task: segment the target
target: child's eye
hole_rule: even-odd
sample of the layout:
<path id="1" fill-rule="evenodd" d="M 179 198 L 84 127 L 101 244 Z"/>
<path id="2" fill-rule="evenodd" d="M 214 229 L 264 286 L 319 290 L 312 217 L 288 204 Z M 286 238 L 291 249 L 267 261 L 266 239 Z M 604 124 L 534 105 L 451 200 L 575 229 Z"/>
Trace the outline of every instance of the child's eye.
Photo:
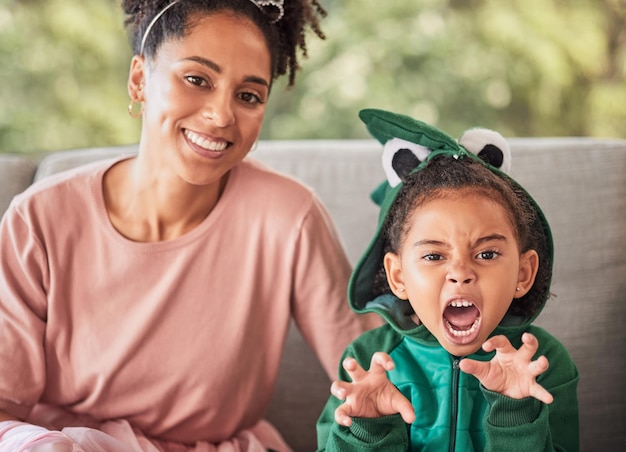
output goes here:
<path id="1" fill-rule="evenodd" d="M 478 259 L 489 260 L 495 259 L 499 254 L 497 251 L 489 250 L 491 251 L 483 251 L 479 253 L 478 253 L 477 257 Z"/>
<path id="2" fill-rule="evenodd" d="M 427 261 L 438 261 L 443 259 L 443 256 L 434 253 L 430 253 L 423 256 L 422 258 Z"/>
<path id="3" fill-rule="evenodd" d="M 262 99 L 257 95 L 251 92 L 244 92 L 239 95 L 240 99 L 247 103 L 252 104 L 258 104 L 263 103 Z"/>

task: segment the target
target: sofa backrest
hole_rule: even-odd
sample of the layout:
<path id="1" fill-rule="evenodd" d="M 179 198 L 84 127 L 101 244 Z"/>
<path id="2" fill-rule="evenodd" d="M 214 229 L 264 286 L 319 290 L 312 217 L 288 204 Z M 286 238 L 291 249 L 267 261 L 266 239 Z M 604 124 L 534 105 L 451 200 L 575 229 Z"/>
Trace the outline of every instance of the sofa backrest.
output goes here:
<path id="1" fill-rule="evenodd" d="M 9 205 L 13 197 L 27 188 L 32 183 L 37 167 L 37 163 L 32 159 L 24 155 L 0 154 L 0 218 Z"/>
<path id="2" fill-rule="evenodd" d="M 624 421 L 626 395 L 624 353 L 626 336 L 626 140 L 606 140 L 586 138 L 518 138 L 509 140 L 513 159 L 511 175 L 523 185 L 539 203 L 552 227 L 556 250 L 551 299 L 537 321 L 565 344 L 580 370 L 579 398 L 581 427 L 581 450 L 622 450 L 626 436 Z M 354 264 L 365 249 L 376 226 L 378 212 L 368 195 L 385 177 L 380 163 L 382 148 L 375 140 L 321 140 L 317 141 L 264 141 L 250 156 L 297 178 L 314 189 L 325 203 L 338 228 L 350 259 Z M 329 394 L 329 382 L 296 330 L 292 329 L 287 345 L 279 382 L 269 416 L 297 451 L 315 449 L 315 422 Z M 121 147 L 66 151 L 48 155 L 39 163 L 35 179 L 94 160 L 137 151 L 135 145 Z M 9 197 L 25 188 L 23 181 L 6 182 L 20 172 L 33 174 L 32 164 L 12 162 L 11 169 L 0 156 L 0 215 Z"/>

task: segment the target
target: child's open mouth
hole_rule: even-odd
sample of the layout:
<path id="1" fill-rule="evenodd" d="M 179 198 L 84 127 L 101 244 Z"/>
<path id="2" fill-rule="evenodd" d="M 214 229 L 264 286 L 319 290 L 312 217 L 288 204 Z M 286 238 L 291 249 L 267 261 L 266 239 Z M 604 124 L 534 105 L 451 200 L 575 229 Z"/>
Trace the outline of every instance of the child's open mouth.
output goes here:
<path id="1" fill-rule="evenodd" d="M 481 316 L 479 309 L 470 301 L 462 299 L 456 299 L 451 301 L 444 311 L 443 317 L 449 340 L 454 343 L 459 344 L 466 344 L 472 342 L 477 336 L 480 330 Z"/>

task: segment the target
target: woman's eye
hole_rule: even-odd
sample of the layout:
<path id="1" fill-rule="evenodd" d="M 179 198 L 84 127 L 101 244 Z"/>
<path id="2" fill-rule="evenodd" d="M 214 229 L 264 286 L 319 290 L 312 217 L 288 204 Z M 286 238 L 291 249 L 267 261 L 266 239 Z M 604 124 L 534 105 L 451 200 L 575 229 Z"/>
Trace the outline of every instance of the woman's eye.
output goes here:
<path id="1" fill-rule="evenodd" d="M 201 77 L 192 75 L 188 75 L 184 77 L 187 81 L 193 85 L 198 86 L 202 86 L 206 85 L 206 81 Z"/>
<path id="2" fill-rule="evenodd" d="M 240 99 L 247 103 L 254 104 L 263 103 L 263 102 L 259 96 L 253 93 L 249 92 L 244 92 L 239 95 Z"/>

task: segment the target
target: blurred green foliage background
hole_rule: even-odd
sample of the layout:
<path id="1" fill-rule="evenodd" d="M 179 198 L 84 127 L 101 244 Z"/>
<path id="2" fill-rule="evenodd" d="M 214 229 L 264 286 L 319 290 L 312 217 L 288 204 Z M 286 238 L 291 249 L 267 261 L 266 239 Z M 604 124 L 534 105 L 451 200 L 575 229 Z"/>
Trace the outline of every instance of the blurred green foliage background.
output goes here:
<path id="1" fill-rule="evenodd" d="M 321 0 L 330 15 L 323 21 L 326 41 L 311 38 L 295 87 L 289 90 L 280 81 L 274 88 L 261 138 L 268 139 L 331 138 L 364 138 L 369 136 L 357 116 L 359 109 L 373 107 L 408 114 L 437 126 L 456 137 L 469 126 L 480 125 L 496 129 L 506 136 L 573 136 L 626 137 L 626 0 Z M 118 0 L 0 0 L 0 152 L 38 152 L 83 147 L 132 143 L 138 141 L 140 121 L 131 119 L 126 110 L 128 102 L 126 79 L 131 55 Z"/>

